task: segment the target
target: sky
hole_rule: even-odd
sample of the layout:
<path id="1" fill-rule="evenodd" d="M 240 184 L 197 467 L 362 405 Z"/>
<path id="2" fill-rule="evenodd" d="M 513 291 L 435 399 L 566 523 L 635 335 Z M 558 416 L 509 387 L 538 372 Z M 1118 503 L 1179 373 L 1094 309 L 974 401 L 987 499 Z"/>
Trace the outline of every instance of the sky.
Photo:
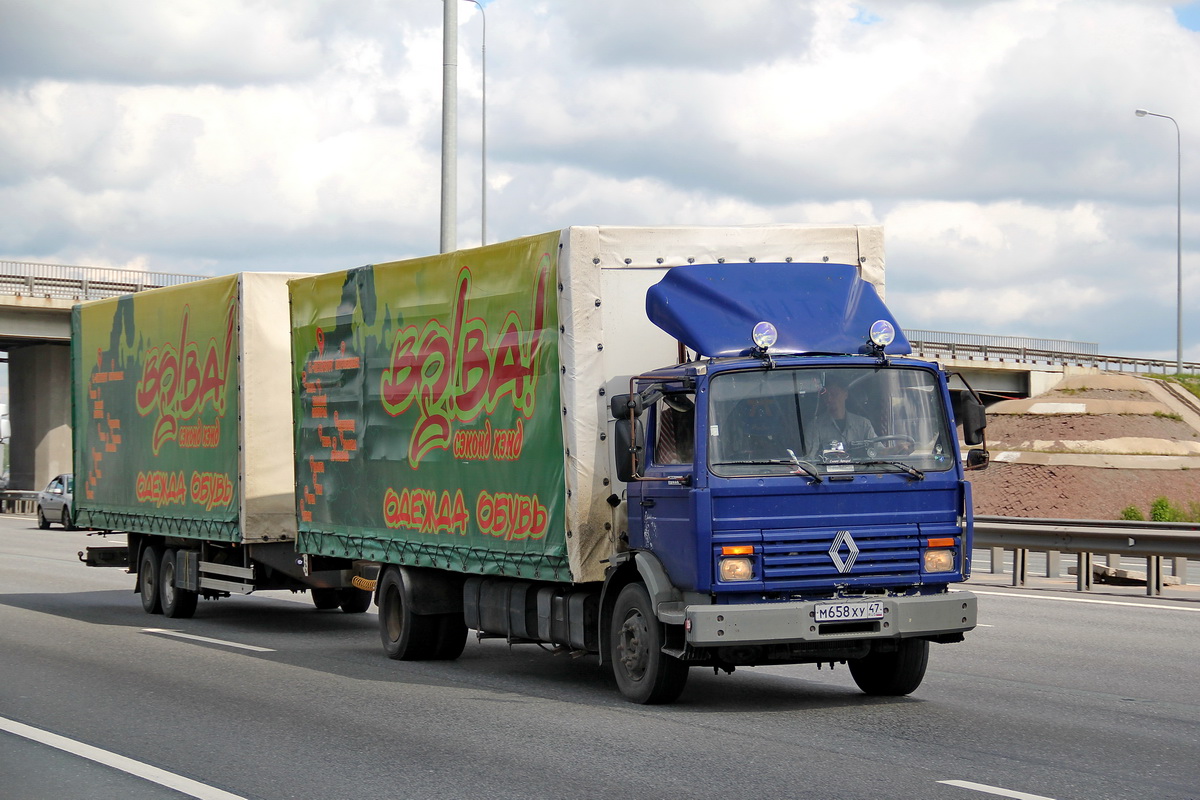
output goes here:
<path id="1" fill-rule="evenodd" d="M 486 0 L 487 240 L 495 241 L 577 225 L 864 223 L 885 226 L 888 302 L 903 327 L 1092 342 L 1105 354 L 1175 358 L 1177 147 L 1172 120 L 1134 115 L 1136 107 L 1175 117 L 1181 133 L 1185 359 L 1200 361 L 1200 112 L 1200 3 L 1162 0 Z M 0 258 L 209 275 L 246 270 L 328 271 L 434 253 L 439 249 L 442 52 L 442 4 L 431 0 L 0 0 Z M 480 243 L 481 17 L 473 2 L 459 5 L 458 245 Z"/>

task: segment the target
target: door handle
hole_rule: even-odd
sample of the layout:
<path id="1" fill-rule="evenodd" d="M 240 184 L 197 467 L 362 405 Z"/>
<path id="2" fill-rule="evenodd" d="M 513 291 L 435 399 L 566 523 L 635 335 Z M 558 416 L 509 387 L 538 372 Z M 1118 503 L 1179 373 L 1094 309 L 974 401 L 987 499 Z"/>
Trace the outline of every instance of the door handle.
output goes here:
<path id="1" fill-rule="evenodd" d="M 656 503 L 655 498 L 643 498 L 640 502 L 640 506 L 647 508 L 654 507 Z"/>

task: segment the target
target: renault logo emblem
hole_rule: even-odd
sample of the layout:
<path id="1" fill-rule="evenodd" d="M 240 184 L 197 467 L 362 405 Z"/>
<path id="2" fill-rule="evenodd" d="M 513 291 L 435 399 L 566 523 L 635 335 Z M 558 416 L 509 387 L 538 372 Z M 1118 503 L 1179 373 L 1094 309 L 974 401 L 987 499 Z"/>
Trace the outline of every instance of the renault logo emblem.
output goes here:
<path id="1" fill-rule="evenodd" d="M 838 531 L 828 552 L 834 564 L 840 573 L 847 573 L 851 570 L 860 551 L 850 532 L 846 530 Z M 848 556 L 843 558 L 841 552 L 843 545 L 847 548 Z"/>

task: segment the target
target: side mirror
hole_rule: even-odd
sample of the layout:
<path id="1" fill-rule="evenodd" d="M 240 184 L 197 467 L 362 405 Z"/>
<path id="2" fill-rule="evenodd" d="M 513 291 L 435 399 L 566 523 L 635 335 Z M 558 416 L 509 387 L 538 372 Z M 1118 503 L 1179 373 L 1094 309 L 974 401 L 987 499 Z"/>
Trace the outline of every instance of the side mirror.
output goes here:
<path id="1" fill-rule="evenodd" d="M 967 454 L 965 469 L 969 471 L 986 469 L 990 462 L 990 457 L 989 453 L 986 449 L 978 448 L 969 450 Z"/>
<path id="2" fill-rule="evenodd" d="M 967 395 L 963 397 L 962 410 L 963 437 L 966 444 L 970 446 L 978 445 L 984 443 L 984 430 L 987 424 L 985 411 L 982 403 L 973 396 Z"/>
<path id="3" fill-rule="evenodd" d="M 644 410 L 644 401 L 640 394 L 622 394 L 613 396 L 610 401 L 610 410 L 613 418 L 619 420 L 624 419 L 628 420 L 632 412 L 633 417 L 640 417 Z"/>
<path id="4" fill-rule="evenodd" d="M 639 419 L 631 420 L 626 416 L 615 419 L 613 445 L 617 480 L 627 483 L 637 480 L 642 471 L 645 443 L 643 422 Z"/>

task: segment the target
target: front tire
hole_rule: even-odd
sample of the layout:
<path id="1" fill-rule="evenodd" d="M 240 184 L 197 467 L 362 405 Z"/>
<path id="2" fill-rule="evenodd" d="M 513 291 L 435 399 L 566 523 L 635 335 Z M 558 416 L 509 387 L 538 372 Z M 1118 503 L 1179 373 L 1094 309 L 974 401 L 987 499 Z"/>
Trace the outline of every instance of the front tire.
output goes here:
<path id="1" fill-rule="evenodd" d="M 198 593 L 175 586 L 177 569 L 176 550 L 168 549 L 163 553 L 159 578 L 162 612 L 166 617 L 180 619 L 191 618 L 196 611 L 199 598 Z"/>
<path id="2" fill-rule="evenodd" d="M 50 522 L 45 516 L 44 512 L 40 504 L 37 509 L 37 516 L 38 528 L 42 530 L 48 530 L 50 527 Z"/>
<path id="3" fill-rule="evenodd" d="M 405 599 L 405 589 L 400 571 L 392 567 L 384 573 L 378 588 L 379 621 L 381 641 L 388 657 L 395 660 L 428 660 L 438 657 L 439 616 L 414 614 Z"/>
<path id="4" fill-rule="evenodd" d="M 662 652 L 664 636 L 661 624 L 654 615 L 652 600 L 642 584 L 633 583 L 625 586 L 617 596 L 612 615 L 609 648 L 609 657 L 618 687 L 624 696 L 634 702 L 642 704 L 666 704 L 676 701 L 685 687 L 688 676 L 688 664 Z"/>
<path id="5" fill-rule="evenodd" d="M 909 694 L 917 689 L 923 680 L 927 668 L 929 645 L 928 640 L 907 639 L 898 641 L 898 649 L 892 652 L 871 653 L 862 658 L 849 660 L 848 664 L 851 674 L 859 688 L 868 695 L 881 696 L 901 696 Z"/>
<path id="6" fill-rule="evenodd" d="M 139 562 L 138 577 L 138 586 L 144 611 L 149 614 L 162 614 L 161 598 L 159 590 L 160 550 L 154 546 L 148 545 L 143 548 Z"/>

